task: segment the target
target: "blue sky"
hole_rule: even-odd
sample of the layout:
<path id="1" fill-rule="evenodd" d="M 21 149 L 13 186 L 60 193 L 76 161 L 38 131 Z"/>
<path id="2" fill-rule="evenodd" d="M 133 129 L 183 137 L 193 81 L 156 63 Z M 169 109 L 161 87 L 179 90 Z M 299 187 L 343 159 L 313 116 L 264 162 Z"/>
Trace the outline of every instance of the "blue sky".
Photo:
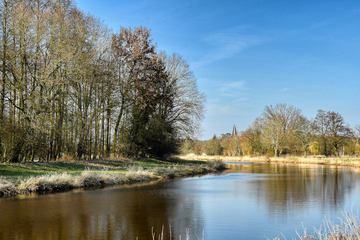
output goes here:
<path id="1" fill-rule="evenodd" d="M 187 0 L 134 0 L 130 1 L 102 0 L 77 0 L 77 7 L 101 19 L 115 32 L 119 31 L 120 26 L 129 27 L 144 26 L 152 30 L 152 36 L 158 50 L 164 50 L 169 54 L 175 52 L 187 59 L 198 81 L 199 90 L 205 93 L 207 97 L 205 118 L 203 122 L 203 134 L 198 139 L 209 139 L 215 134 L 231 132 L 234 122 L 239 131 L 246 129 L 262 112 L 265 106 L 280 103 L 290 104 L 302 110 L 305 116 L 314 118 L 318 109 L 339 112 L 350 125 L 360 124 L 360 1 L 285 1 L 251 0 L 243 1 Z"/>

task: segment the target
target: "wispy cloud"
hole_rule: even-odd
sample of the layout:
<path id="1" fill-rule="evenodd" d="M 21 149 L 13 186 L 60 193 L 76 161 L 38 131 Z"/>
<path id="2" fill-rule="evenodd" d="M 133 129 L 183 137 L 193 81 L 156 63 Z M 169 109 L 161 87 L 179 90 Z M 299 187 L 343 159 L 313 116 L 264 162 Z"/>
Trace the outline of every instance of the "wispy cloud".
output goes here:
<path id="1" fill-rule="evenodd" d="M 247 27 L 235 27 L 237 28 L 228 29 L 224 31 L 214 33 L 207 36 L 203 39 L 203 42 L 208 45 L 209 49 L 208 53 L 204 56 L 198 61 L 193 64 L 194 68 L 197 68 L 213 62 L 229 58 L 245 49 L 258 44 L 266 40 L 264 38 L 257 36 L 247 35 L 246 31 L 251 28 Z"/>
<path id="2" fill-rule="evenodd" d="M 237 106 L 233 106 L 230 104 L 225 104 L 213 103 L 215 104 L 210 104 L 207 106 L 207 110 L 206 115 L 209 116 L 215 116 L 224 115 L 231 116 L 235 116 L 240 114 L 238 109 Z"/>
<path id="3" fill-rule="evenodd" d="M 245 81 L 240 81 L 236 82 L 233 82 L 221 85 L 220 90 L 221 94 L 224 96 L 234 97 L 238 97 L 244 89 Z"/>
<path id="4" fill-rule="evenodd" d="M 280 92 L 284 92 L 290 90 L 287 88 L 285 88 L 280 91 Z"/>
<path id="5" fill-rule="evenodd" d="M 360 13 L 360 9 L 352 9 L 352 10 L 344 12 L 332 18 L 325 20 L 321 22 L 318 22 L 314 24 L 309 28 L 312 29 L 316 29 L 321 28 L 328 25 L 335 24 L 333 23 L 350 17 L 358 15 Z"/>
<path id="6" fill-rule="evenodd" d="M 239 102 L 248 100 L 248 98 L 243 97 L 239 99 L 237 99 L 238 102 L 239 100 Z"/>
<path id="7" fill-rule="evenodd" d="M 212 98 L 207 101 L 209 103 L 217 103 L 221 101 L 221 99 L 219 98 Z"/>

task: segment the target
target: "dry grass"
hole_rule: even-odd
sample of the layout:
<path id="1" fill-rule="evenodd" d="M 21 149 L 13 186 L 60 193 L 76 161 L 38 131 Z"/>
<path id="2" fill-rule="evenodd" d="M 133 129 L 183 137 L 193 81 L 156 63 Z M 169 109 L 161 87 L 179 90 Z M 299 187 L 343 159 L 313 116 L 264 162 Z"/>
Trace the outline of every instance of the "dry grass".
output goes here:
<path id="1" fill-rule="evenodd" d="M 147 170 L 145 170 L 140 166 L 137 167 L 130 167 L 128 171 L 125 176 L 126 178 L 127 179 L 132 182 L 141 182 L 150 181 L 158 178 L 154 175 L 154 173 Z"/>
<path id="2" fill-rule="evenodd" d="M 338 157 L 326 157 L 321 155 L 311 156 L 311 155 L 306 158 L 304 157 L 292 156 L 276 157 L 278 158 L 272 157 L 271 158 L 264 156 L 258 156 L 254 157 L 248 156 L 240 156 L 236 157 L 224 156 L 217 156 L 195 155 L 185 155 L 177 156 L 178 158 L 186 160 L 200 160 L 204 161 L 215 160 L 219 160 L 227 162 L 263 162 L 286 163 L 290 163 L 311 164 L 332 165 L 341 166 L 360 167 L 360 158 L 346 156 Z"/>
<path id="3" fill-rule="evenodd" d="M 164 226 L 162 226 L 162 232 L 157 235 L 154 231 L 154 226 L 152 229 L 151 239 L 154 240 L 164 240 Z M 180 240 L 185 239 L 183 240 L 190 240 L 190 231 L 187 227 L 186 230 L 186 234 L 185 238 L 183 238 L 182 239 L 181 234 L 178 239 Z M 173 238 L 172 233 L 172 229 L 170 224 L 169 227 L 169 240 L 176 239 L 175 236 Z M 202 235 L 201 240 L 204 240 L 204 229 Z M 200 240 L 200 237 L 196 235 L 198 240 Z M 135 239 L 138 240 L 138 237 Z"/>
<path id="4" fill-rule="evenodd" d="M 17 189 L 14 184 L 5 179 L 1 177 L 0 178 L 0 196 L 12 196 L 17 194 L 20 193 L 20 190 Z"/>
<path id="5" fill-rule="evenodd" d="M 226 169 L 225 164 L 222 160 L 213 160 L 209 161 L 208 159 L 208 164 L 213 168 L 217 170 L 222 170 Z"/>
<path id="6" fill-rule="evenodd" d="M 5 175 L 9 175 L 7 179 L 0 177 L 0 196 L 10 196 L 22 193 L 26 193 L 44 191 L 51 191 L 66 190 L 75 188 L 98 187 L 110 185 L 115 185 L 138 182 L 146 182 L 158 179 L 179 177 L 206 173 L 216 171 L 222 169 L 223 163 L 217 161 L 210 163 L 199 164 L 199 162 L 195 163 L 191 161 L 175 160 L 172 162 L 165 162 L 157 160 L 148 159 L 145 161 L 134 162 L 116 161 L 103 161 L 80 163 L 72 163 L 64 162 L 33 164 L 29 166 L 25 164 L 17 166 L 9 165 L 1 172 Z M 39 172 L 44 172 L 44 174 L 39 175 Z M 18 178 L 14 177 L 17 172 Z"/>
<path id="7" fill-rule="evenodd" d="M 300 240 L 360 240 L 360 223 L 358 215 L 353 213 L 347 213 L 343 214 L 343 218 L 339 218 L 341 224 L 336 224 L 332 222 L 328 219 L 324 219 L 323 224 L 319 229 L 314 229 L 314 233 L 307 233 L 306 229 L 305 227 L 303 235 L 297 233 Z M 273 240 L 279 240 L 282 238 L 279 236 Z M 283 236 L 284 240 L 286 238 Z"/>
<path id="8" fill-rule="evenodd" d="M 162 177 L 163 178 L 171 178 L 178 177 L 180 175 L 180 171 L 178 165 L 171 165 L 173 166 L 163 167 L 157 167 L 152 170 L 154 174 L 155 174 Z"/>
<path id="9" fill-rule="evenodd" d="M 52 173 L 41 176 L 33 177 L 31 177 L 21 182 L 19 186 L 20 189 L 25 190 L 30 192 L 45 191 L 60 190 L 73 188 L 78 184 L 73 176 L 65 172 L 63 173 Z"/>
<path id="10" fill-rule="evenodd" d="M 339 224 L 332 223 L 329 219 L 324 219 L 323 229 L 315 229 L 314 233 L 308 234 L 304 230 L 304 236 L 299 236 L 301 240 L 318 240 L 316 239 L 323 240 L 360 240 L 360 224 L 358 216 L 352 213 L 346 213 L 341 220 L 340 218 L 341 223 Z"/>
<path id="11" fill-rule="evenodd" d="M 23 180 L 19 186 L 20 189 L 30 192 L 47 191 L 65 190 L 69 189 L 85 187 L 97 187 L 110 185 L 123 184 L 128 182 L 128 179 L 122 174 L 115 173 L 109 172 L 105 170 L 98 172 L 92 171 L 91 169 L 87 169 L 79 175 L 72 175 L 66 172 L 60 173 L 52 173 L 40 176 L 32 177 Z"/>
<path id="12" fill-rule="evenodd" d="M 111 185 L 124 184 L 128 182 L 128 179 L 122 174 L 110 172 L 104 170 L 100 172 L 93 172 L 90 170 L 85 170 L 80 176 L 80 183 L 81 183 L 80 187 L 91 187 L 102 186 Z"/>
<path id="13" fill-rule="evenodd" d="M 153 175 L 159 176 L 162 178 L 173 178 L 178 177 L 191 176 L 199 174 L 202 174 L 226 169 L 225 168 L 225 164 L 221 161 L 208 161 L 207 164 L 194 165 L 182 164 L 178 164 L 166 167 L 157 167 L 151 170 L 155 174 Z"/>

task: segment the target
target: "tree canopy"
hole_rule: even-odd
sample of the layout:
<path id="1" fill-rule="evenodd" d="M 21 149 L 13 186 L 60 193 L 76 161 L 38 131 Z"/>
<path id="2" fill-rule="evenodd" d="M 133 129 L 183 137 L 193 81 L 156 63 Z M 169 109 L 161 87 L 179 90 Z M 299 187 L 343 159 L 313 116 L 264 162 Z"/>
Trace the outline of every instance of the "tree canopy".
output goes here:
<path id="1" fill-rule="evenodd" d="M 266 106 L 260 116 L 255 119 L 246 129 L 240 132 L 240 136 L 233 136 L 229 133 L 223 134 L 218 139 L 215 134 L 212 139 L 205 141 L 197 141 L 192 144 L 192 150 L 187 143 L 184 153 L 193 152 L 197 154 L 236 156 L 252 155 L 257 156 L 262 155 L 269 156 L 292 155 L 296 156 L 303 155 L 307 158 L 308 154 L 321 156 L 360 155 L 360 125 L 355 125 L 353 129 L 346 123 L 340 113 L 330 111 L 318 110 L 316 117 L 312 120 L 303 115 L 301 110 L 293 106 L 285 104 L 278 104 L 274 106 Z"/>
<path id="2" fill-rule="evenodd" d="M 0 36 L 1 41 L 0 64 L 0 160 L 13 162 L 38 160 L 50 160 L 66 157 L 72 157 L 76 159 L 88 159 L 115 156 L 152 156 L 161 157 L 178 151 L 178 142 L 188 136 L 194 136 L 199 129 L 199 123 L 203 117 L 205 96 L 197 89 L 196 80 L 187 63 L 179 54 L 168 55 L 164 52 L 158 52 L 152 39 L 150 30 L 145 27 L 121 28 L 119 33 L 113 33 L 97 18 L 78 9 L 72 0 L 0 0 Z"/>

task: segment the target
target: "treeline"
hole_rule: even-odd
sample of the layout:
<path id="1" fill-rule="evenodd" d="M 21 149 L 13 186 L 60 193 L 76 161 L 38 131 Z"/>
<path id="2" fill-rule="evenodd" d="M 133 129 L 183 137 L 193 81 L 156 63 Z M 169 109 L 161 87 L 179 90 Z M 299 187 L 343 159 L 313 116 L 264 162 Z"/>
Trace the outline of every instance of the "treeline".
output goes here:
<path id="1" fill-rule="evenodd" d="M 195 77 L 186 61 L 178 54 L 168 55 L 164 52 L 157 52 L 156 47 L 151 38 L 150 30 L 144 27 L 128 28 L 121 28 L 119 33 L 113 33 L 98 19 L 79 10 L 71 0 L 0 0 L 0 135 L 0 160 L 13 162 L 38 160 L 45 161 L 68 157 L 79 159 L 89 159 L 113 156 L 163 156 L 177 151 L 179 140 L 185 136 L 193 136 L 198 129 L 199 122 L 203 117 L 205 96 L 198 91 Z"/>
<path id="2" fill-rule="evenodd" d="M 309 119 L 303 115 L 300 109 L 284 104 L 278 104 L 275 106 L 266 106 L 262 113 L 246 130 L 242 131 L 235 137 L 229 133 L 223 134 L 219 137 L 214 136 L 211 140 L 205 141 L 194 141 L 190 138 L 186 138 L 182 147 L 182 153 L 189 153 L 215 155 L 238 156 L 246 155 L 255 156 L 265 155 L 270 156 L 290 155 L 299 156 L 307 156 L 308 154 L 329 156 L 350 155 L 360 155 L 360 125 L 357 125 L 352 128 L 346 123 L 340 113 L 330 111 L 318 110 L 316 117 L 313 119 Z"/>

